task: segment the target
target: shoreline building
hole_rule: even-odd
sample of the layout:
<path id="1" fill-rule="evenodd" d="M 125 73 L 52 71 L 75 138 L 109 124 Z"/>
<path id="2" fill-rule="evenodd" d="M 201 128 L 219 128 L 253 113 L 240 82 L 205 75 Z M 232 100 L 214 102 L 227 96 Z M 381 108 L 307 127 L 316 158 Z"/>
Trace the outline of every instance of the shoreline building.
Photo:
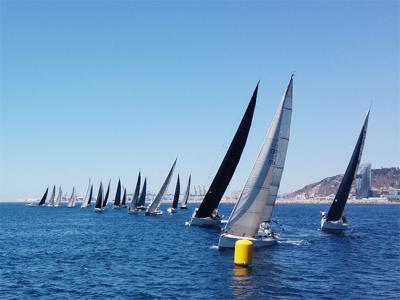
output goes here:
<path id="1" fill-rule="evenodd" d="M 355 180 L 356 195 L 356 199 L 367 198 L 371 196 L 371 164 L 370 163 L 366 164 L 361 164 L 357 172 Z"/>

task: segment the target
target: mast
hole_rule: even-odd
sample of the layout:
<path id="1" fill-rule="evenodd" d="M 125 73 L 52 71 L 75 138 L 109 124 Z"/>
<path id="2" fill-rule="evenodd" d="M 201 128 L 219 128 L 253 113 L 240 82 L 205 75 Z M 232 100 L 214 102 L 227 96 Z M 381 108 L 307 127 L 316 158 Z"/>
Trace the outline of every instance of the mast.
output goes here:
<path id="1" fill-rule="evenodd" d="M 149 207 L 146 211 L 146 214 L 149 214 L 154 213 L 160 204 L 161 201 L 164 194 L 167 189 L 171 179 L 176 163 L 177 160 L 175 160 L 164 182 L 160 190 Z"/>
<path id="2" fill-rule="evenodd" d="M 100 185 L 97 198 L 95 206 L 95 208 L 100 209 L 102 208 L 103 198 L 103 186 L 101 181 Z"/>
<path id="3" fill-rule="evenodd" d="M 185 208 L 187 207 L 187 203 L 189 196 L 190 192 L 191 176 L 190 174 L 189 178 L 185 193 L 183 199 L 182 198 L 181 208 Z"/>
<path id="4" fill-rule="evenodd" d="M 105 196 L 102 207 L 105 208 L 106 208 L 107 202 L 109 197 L 110 187 L 111 179 L 110 179 L 109 183 Z"/>
<path id="5" fill-rule="evenodd" d="M 39 203 L 38 202 L 38 206 L 43 206 L 45 203 L 47 197 L 48 191 L 49 188 L 47 186 L 47 188 Z"/>
<path id="6" fill-rule="evenodd" d="M 138 207 L 143 206 L 145 205 L 146 193 L 147 182 L 147 178 L 145 178 L 142 190 L 137 204 Z"/>
<path id="7" fill-rule="evenodd" d="M 244 237 L 254 237 L 259 229 L 259 225 L 263 222 L 270 222 L 284 167 L 290 133 L 290 127 L 292 111 L 293 75 L 292 76 L 273 120 L 252 170 L 243 189 L 239 199 L 234 207 L 224 231 L 229 234 Z"/>
<path id="8" fill-rule="evenodd" d="M 117 189 L 114 202 L 114 206 L 120 206 L 121 196 L 121 183 L 119 178 L 118 182 Z"/>
<path id="9" fill-rule="evenodd" d="M 174 197 L 173 201 L 172 208 L 176 209 L 178 205 L 179 198 L 180 192 L 180 184 L 179 173 L 178 176 L 176 186 Z"/>
<path id="10" fill-rule="evenodd" d="M 205 196 L 196 213 L 195 217 L 202 218 L 211 217 L 212 213 L 218 206 L 235 171 L 246 143 L 252 120 L 255 107 L 258 90 L 258 82 L 245 113 L 227 152 Z"/>
<path id="11" fill-rule="evenodd" d="M 362 154 L 366 136 L 370 111 L 370 109 L 366 116 L 360 133 L 355 147 L 352 154 L 351 158 L 334 199 L 334 200 L 328 212 L 327 217 L 327 221 L 337 221 L 341 219 L 351 188 L 352 183 L 355 177 L 356 172 L 360 162 Z"/>
<path id="12" fill-rule="evenodd" d="M 138 199 L 140 190 L 141 180 L 141 174 L 139 171 L 139 173 L 136 186 L 135 189 L 130 206 L 130 210 L 131 210 L 135 209 L 138 203 Z"/>

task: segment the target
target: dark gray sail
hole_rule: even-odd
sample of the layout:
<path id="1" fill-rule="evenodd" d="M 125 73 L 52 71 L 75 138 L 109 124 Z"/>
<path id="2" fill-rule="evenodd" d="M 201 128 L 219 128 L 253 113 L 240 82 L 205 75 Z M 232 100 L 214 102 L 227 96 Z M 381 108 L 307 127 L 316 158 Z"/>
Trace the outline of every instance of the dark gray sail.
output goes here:
<path id="1" fill-rule="evenodd" d="M 360 133 L 354 150 L 347 168 L 334 199 L 334 200 L 328 212 L 327 217 L 327 221 L 337 221 L 341 219 L 351 188 L 352 183 L 355 177 L 356 172 L 361 159 L 362 153 L 367 131 L 369 115 L 370 112 L 368 111 L 362 128 Z"/>
<path id="2" fill-rule="evenodd" d="M 105 196 L 102 207 L 105 208 L 107 204 L 109 196 L 110 189 L 110 185 L 111 181 L 110 179 L 109 183 Z"/>
<path id="3" fill-rule="evenodd" d="M 93 194 L 93 184 L 91 184 L 91 186 L 89 196 L 88 205 L 90 205 L 92 200 Z"/>
<path id="4" fill-rule="evenodd" d="M 172 208 L 176 209 L 178 205 L 179 198 L 180 192 L 180 184 L 179 173 L 178 176 L 176 186 L 173 202 L 172 204 Z"/>
<path id="5" fill-rule="evenodd" d="M 127 194 L 126 189 L 125 187 L 124 190 L 124 194 L 123 192 L 122 202 L 121 204 L 124 208 L 126 204 L 126 202 Z"/>
<path id="6" fill-rule="evenodd" d="M 48 189 L 48 186 L 45 192 L 38 205 L 39 206 L 40 206 L 44 205 L 47 197 L 49 187 Z"/>
<path id="7" fill-rule="evenodd" d="M 95 206 L 95 208 L 100 209 L 102 208 L 103 200 L 103 186 L 101 181 L 100 185 L 97 198 Z"/>
<path id="8" fill-rule="evenodd" d="M 214 178 L 201 204 L 196 213 L 195 217 L 202 218 L 211 217 L 212 213 L 218 206 L 235 171 L 246 143 L 252 120 L 255 107 L 258 90 L 258 84 L 257 84 L 245 113 L 233 139 L 215 177 Z"/>
<path id="9" fill-rule="evenodd" d="M 121 198 L 121 183 L 119 178 L 118 182 L 116 194 L 114 202 L 114 206 L 120 206 Z"/>
<path id="10" fill-rule="evenodd" d="M 147 178 L 145 178 L 142 190 L 137 204 L 137 207 L 140 207 L 145 205 L 146 194 L 147 190 L 146 192 L 147 184 Z"/>
<path id="11" fill-rule="evenodd" d="M 132 199 L 131 204 L 129 209 L 132 210 L 136 208 L 137 207 L 139 195 L 141 182 L 141 176 L 140 171 L 139 173 L 136 186 L 135 189 Z"/>

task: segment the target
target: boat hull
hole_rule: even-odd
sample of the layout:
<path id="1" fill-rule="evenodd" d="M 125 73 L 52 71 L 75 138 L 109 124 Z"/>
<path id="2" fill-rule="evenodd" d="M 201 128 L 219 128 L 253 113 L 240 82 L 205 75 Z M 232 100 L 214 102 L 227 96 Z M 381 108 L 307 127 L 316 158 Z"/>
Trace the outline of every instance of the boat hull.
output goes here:
<path id="1" fill-rule="evenodd" d="M 133 210 L 129 209 L 128 210 L 128 214 L 138 214 L 140 211 L 137 209 L 131 209 Z"/>
<path id="2" fill-rule="evenodd" d="M 269 247 L 275 245 L 278 241 L 276 237 L 264 237 L 260 236 L 255 238 L 247 237 L 236 236 L 228 234 L 221 234 L 219 240 L 218 247 L 219 249 L 228 248 L 235 248 L 235 245 L 236 241 L 241 240 L 248 240 L 252 242 L 253 243 L 253 247 L 258 248 Z"/>
<path id="3" fill-rule="evenodd" d="M 176 213 L 176 210 L 173 208 L 168 208 L 167 211 L 170 215 L 171 214 Z"/>
<path id="4" fill-rule="evenodd" d="M 221 224 L 221 219 L 217 218 L 217 219 L 210 218 L 212 217 L 202 218 L 192 217 L 189 223 L 190 226 L 202 226 L 206 227 L 213 226 L 220 226 Z"/>
<path id="5" fill-rule="evenodd" d="M 183 207 L 180 207 L 180 209 L 187 209 L 187 206 Z"/>
<path id="6" fill-rule="evenodd" d="M 342 220 L 336 221 L 327 221 L 325 217 L 323 216 L 321 219 L 321 230 L 328 231 L 343 231 L 348 229 L 349 223 L 347 222 L 343 222 Z"/>
<path id="7" fill-rule="evenodd" d="M 145 213 L 146 216 L 158 216 L 163 214 L 163 212 L 161 211 L 156 211 L 152 213 L 148 212 Z"/>
<path id="8" fill-rule="evenodd" d="M 95 208 L 95 212 L 100 213 L 101 213 L 105 210 L 102 208 Z"/>

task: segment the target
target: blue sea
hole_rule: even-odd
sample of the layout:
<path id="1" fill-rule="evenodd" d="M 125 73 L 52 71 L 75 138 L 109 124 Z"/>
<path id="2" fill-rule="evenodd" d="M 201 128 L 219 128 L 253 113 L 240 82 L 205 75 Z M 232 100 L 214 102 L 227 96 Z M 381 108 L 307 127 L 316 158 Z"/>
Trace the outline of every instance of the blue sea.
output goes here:
<path id="1" fill-rule="evenodd" d="M 324 205 L 277 205 L 273 215 L 283 226 L 279 243 L 271 248 L 254 250 L 253 266 L 248 269 L 233 266 L 233 251 L 220 251 L 216 249 L 219 230 L 184 226 L 195 206 L 191 205 L 188 210 L 180 210 L 172 216 L 166 214 L 166 206 L 162 206 L 165 215 L 156 217 L 140 215 L 128 215 L 126 210 L 107 210 L 101 214 L 94 213 L 92 209 L 66 208 L 29 207 L 22 204 L 0 204 L 0 299 L 219 299 L 400 299 L 400 205 L 349 205 L 346 209 L 346 214 L 351 223 L 351 229 L 343 234 L 331 234 L 319 231 L 320 211 L 329 208 Z M 233 205 L 220 205 L 220 210 L 228 217 Z"/>

